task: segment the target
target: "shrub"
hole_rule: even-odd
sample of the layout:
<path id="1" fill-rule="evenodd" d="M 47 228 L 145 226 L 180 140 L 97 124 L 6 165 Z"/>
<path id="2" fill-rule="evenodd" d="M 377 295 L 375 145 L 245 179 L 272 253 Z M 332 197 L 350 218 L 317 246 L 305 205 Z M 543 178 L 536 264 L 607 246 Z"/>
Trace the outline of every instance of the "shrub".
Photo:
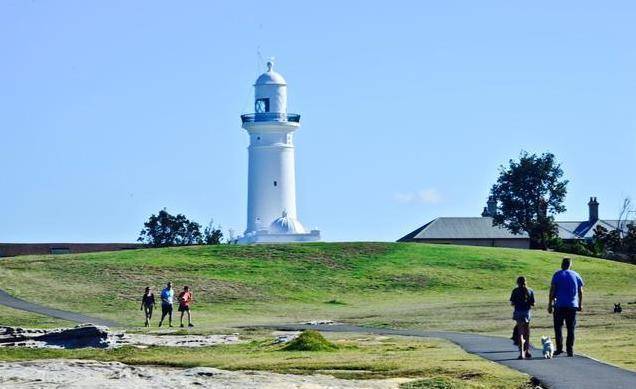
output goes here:
<path id="1" fill-rule="evenodd" d="M 338 347 L 324 338 L 317 330 L 305 330 L 295 339 L 289 342 L 286 346 L 281 349 L 284 351 L 332 351 L 337 349 Z"/>

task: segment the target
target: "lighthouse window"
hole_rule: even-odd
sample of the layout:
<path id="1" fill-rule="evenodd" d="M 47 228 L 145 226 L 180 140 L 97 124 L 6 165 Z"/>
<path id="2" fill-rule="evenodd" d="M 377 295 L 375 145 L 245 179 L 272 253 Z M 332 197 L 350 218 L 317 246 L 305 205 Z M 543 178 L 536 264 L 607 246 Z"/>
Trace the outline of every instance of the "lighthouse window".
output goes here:
<path id="1" fill-rule="evenodd" d="M 273 183 L 276 188 L 277 185 L 277 181 L 274 181 Z"/>
<path id="2" fill-rule="evenodd" d="M 255 104 L 255 112 L 258 113 L 264 113 L 269 112 L 269 98 L 259 98 L 261 99 L 256 99 Z"/>

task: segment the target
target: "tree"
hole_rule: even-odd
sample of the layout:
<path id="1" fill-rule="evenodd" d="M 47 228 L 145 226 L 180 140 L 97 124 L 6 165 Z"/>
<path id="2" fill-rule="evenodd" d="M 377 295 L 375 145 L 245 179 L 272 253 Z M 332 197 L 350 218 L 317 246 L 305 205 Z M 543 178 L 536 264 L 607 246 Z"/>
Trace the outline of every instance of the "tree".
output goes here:
<path id="1" fill-rule="evenodd" d="M 635 212 L 635 211 L 632 205 L 630 197 L 626 197 L 623 202 L 619 215 L 617 224 L 617 228 L 619 232 L 621 239 L 627 234 L 627 228 L 630 214 Z"/>
<path id="2" fill-rule="evenodd" d="M 597 255 L 602 255 L 606 252 L 606 248 L 608 244 L 609 233 L 608 229 L 599 224 L 595 228 L 593 238 L 592 237 L 593 246 Z"/>
<path id="3" fill-rule="evenodd" d="M 221 229 L 221 226 L 215 227 L 212 219 L 204 231 L 203 238 L 204 243 L 208 245 L 216 245 L 220 244 L 223 237 L 223 233 Z"/>
<path id="4" fill-rule="evenodd" d="M 198 223 L 191 221 L 183 214 L 171 215 L 164 207 L 157 215 L 153 214 L 149 217 L 148 221 L 144 223 L 144 227 L 140 232 L 138 240 L 154 247 L 161 247 L 200 244 L 202 242 L 201 226 Z"/>
<path id="5" fill-rule="evenodd" d="M 497 211 L 493 218 L 493 224 L 505 227 L 514 234 L 525 232 L 529 235 L 531 248 L 547 249 L 550 241 L 557 235 L 557 226 L 554 220 L 554 215 L 564 212 L 566 208 L 563 204 L 567 191 L 568 180 L 562 179 L 563 171 L 552 153 L 545 153 L 539 156 L 522 151 L 518 161 L 510 160 L 508 167 L 501 166 L 499 177 L 496 184 L 491 188 L 491 193 L 497 201 L 499 206 Z"/>

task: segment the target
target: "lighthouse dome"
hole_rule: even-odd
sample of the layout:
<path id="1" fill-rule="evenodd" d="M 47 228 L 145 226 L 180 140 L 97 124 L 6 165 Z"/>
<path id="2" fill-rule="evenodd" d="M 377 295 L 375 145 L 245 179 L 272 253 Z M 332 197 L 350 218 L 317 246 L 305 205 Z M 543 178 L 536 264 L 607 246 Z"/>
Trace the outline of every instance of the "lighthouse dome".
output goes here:
<path id="1" fill-rule="evenodd" d="M 282 216 L 273 221 L 270 225 L 269 229 L 271 233 L 284 234 L 301 234 L 305 233 L 305 229 L 302 225 L 297 219 L 289 217 L 287 213 L 283 212 Z"/>
<path id="2" fill-rule="evenodd" d="M 260 75 L 256 81 L 255 85 L 286 85 L 286 82 L 283 76 L 273 70 L 273 62 L 269 61 L 268 60 L 267 65 L 268 70 L 264 73 Z"/>

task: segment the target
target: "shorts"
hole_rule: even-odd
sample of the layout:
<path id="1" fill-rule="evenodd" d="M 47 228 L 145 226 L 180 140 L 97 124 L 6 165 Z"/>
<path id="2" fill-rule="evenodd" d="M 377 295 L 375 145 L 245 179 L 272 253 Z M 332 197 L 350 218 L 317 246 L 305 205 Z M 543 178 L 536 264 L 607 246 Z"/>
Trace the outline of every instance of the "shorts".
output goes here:
<path id="1" fill-rule="evenodd" d="M 180 312 L 190 311 L 190 307 L 187 305 L 180 305 L 178 309 L 179 313 Z"/>
<path id="2" fill-rule="evenodd" d="M 514 310 L 512 319 L 519 323 L 519 322 L 524 323 L 529 323 L 531 318 L 530 310 L 524 311 L 520 311 Z"/>
<path id="3" fill-rule="evenodd" d="M 173 305 L 171 304 L 162 304 L 162 315 L 171 314 L 173 311 Z"/>

